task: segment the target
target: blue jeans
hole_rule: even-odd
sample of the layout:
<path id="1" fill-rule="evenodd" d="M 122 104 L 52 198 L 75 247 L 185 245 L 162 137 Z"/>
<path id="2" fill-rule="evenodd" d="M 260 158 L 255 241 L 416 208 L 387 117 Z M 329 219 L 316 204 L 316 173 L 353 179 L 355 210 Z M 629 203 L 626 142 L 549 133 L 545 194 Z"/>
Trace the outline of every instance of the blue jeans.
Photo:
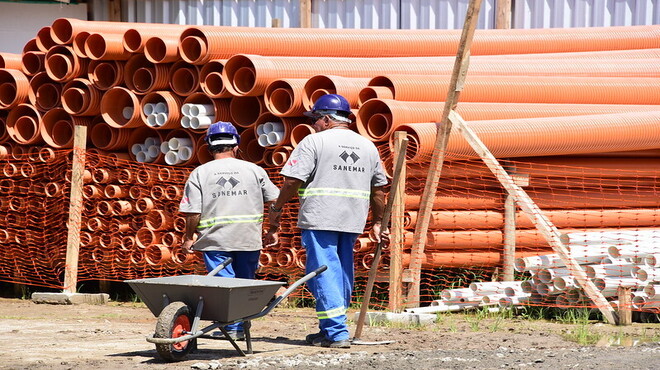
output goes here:
<path id="1" fill-rule="evenodd" d="M 317 230 L 307 230 L 303 229 L 301 234 L 302 238 L 302 243 L 306 250 L 306 273 L 312 272 L 323 264 L 328 267 L 326 271 L 307 282 L 308 287 L 316 299 L 316 309 L 320 330 L 328 340 L 335 341 L 346 340 L 350 337 L 346 320 L 346 311 L 350 304 L 354 281 L 353 248 L 359 234 L 342 232 Z"/>
<path id="2" fill-rule="evenodd" d="M 203 252 L 204 261 L 208 273 L 216 267 L 230 257 L 234 260 L 214 276 L 234 278 L 254 279 L 258 265 L 261 250 L 256 251 L 236 251 L 232 252 L 214 251 Z M 243 331 L 243 322 L 226 325 L 225 330 L 239 331 Z"/>

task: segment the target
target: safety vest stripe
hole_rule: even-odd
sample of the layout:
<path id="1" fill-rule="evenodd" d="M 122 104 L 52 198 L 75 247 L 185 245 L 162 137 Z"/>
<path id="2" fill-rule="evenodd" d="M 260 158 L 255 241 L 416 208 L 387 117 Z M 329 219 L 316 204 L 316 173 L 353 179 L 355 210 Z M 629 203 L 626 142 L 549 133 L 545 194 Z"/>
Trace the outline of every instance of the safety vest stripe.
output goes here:
<path id="1" fill-rule="evenodd" d="M 263 222 L 263 214 L 258 214 L 256 215 L 244 215 L 226 216 L 218 217 L 202 220 L 199 222 L 198 229 L 206 228 L 221 224 L 247 223 L 258 223 Z"/>
<path id="2" fill-rule="evenodd" d="M 317 315 L 318 319 L 327 319 L 336 317 L 341 316 L 346 314 L 346 308 L 342 307 L 337 308 L 325 311 L 317 311 Z"/>
<path id="3" fill-rule="evenodd" d="M 298 195 L 302 197 L 317 196 L 337 196 L 344 197 L 365 199 L 369 199 L 370 195 L 370 191 L 356 190 L 351 189 L 329 188 L 306 188 L 298 190 Z"/>

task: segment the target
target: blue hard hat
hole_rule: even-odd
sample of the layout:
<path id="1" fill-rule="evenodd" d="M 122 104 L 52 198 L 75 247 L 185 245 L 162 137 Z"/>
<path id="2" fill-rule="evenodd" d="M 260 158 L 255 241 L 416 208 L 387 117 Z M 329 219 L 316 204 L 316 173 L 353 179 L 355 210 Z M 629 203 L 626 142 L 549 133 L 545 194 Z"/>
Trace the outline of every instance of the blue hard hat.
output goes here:
<path id="1" fill-rule="evenodd" d="M 220 121 L 215 123 L 214 123 L 208 127 L 206 135 L 206 141 L 209 146 L 220 145 L 238 145 L 240 142 L 240 137 L 237 130 L 232 123 L 228 122 Z"/>
<path id="2" fill-rule="evenodd" d="M 339 113 L 339 116 L 348 117 L 351 113 L 349 102 L 343 96 L 336 94 L 326 94 L 317 99 L 310 111 L 303 113 L 309 117 L 318 117 L 326 115 L 331 115 Z"/>

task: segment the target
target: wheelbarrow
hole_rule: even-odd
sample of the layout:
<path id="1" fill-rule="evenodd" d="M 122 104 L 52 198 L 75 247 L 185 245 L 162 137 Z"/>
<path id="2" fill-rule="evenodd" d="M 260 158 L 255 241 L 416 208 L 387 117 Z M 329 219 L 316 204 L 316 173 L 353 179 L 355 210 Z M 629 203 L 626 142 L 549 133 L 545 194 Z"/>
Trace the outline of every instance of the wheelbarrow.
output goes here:
<path id="1" fill-rule="evenodd" d="M 325 265 L 310 273 L 295 282 L 279 296 L 274 296 L 279 288 L 283 286 L 284 282 L 220 277 L 214 276 L 231 262 L 230 258 L 206 275 L 189 275 L 129 280 L 125 281 L 135 292 L 157 318 L 155 333 L 145 338 L 149 342 L 155 344 L 158 353 L 165 361 L 181 361 L 197 346 L 197 338 L 227 339 L 241 356 L 253 353 L 250 331 L 250 321 L 266 315 L 298 287 L 327 269 Z M 225 325 L 243 322 L 247 351 L 243 351 L 225 329 Z M 206 334 L 217 329 L 225 335 L 218 337 Z M 201 328 L 200 320 L 212 321 L 211 325 Z"/>

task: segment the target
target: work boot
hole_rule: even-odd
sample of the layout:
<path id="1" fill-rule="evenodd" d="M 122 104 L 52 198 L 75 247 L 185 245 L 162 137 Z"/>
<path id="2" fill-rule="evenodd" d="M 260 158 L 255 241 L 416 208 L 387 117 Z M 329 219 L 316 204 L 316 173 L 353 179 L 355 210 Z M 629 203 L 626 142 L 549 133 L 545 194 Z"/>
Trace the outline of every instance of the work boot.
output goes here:
<path id="1" fill-rule="evenodd" d="M 245 335 L 244 331 L 242 331 L 228 330 L 227 332 L 232 340 L 237 341 L 245 340 Z M 226 337 L 222 331 L 214 331 L 212 334 L 213 337 L 217 337 L 226 338 Z"/>
<path id="2" fill-rule="evenodd" d="M 333 341 L 328 339 L 324 337 L 320 337 L 313 341 L 313 345 L 316 346 L 331 348 L 350 348 L 351 346 L 350 340 L 346 339 L 345 340 Z"/>
<path id="3" fill-rule="evenodd" d="M 312 345 L 317 338 L 323 338 L 324 336 L 325 335 L 321 332 L 317 332 L 319 333 L 309 334 L 307 335 L 305 339 L 306 343 Z"/>

